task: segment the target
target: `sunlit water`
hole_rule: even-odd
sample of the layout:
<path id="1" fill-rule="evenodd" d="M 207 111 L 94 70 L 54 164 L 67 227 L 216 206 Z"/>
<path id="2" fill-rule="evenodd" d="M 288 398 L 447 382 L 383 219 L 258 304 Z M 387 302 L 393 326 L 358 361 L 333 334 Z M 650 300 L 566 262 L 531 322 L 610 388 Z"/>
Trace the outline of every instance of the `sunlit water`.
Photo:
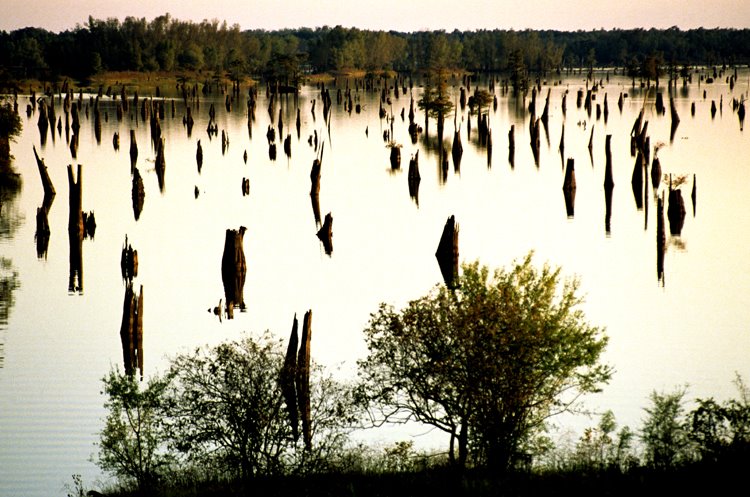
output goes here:
<path id="1" fill-rule="evenodd" d="M 437 153 L 422 142 L 413 145 L 399 113 L 409 107 L 409 96 L 391 97 L 395 141 L 401 144 L 401 171 L 391 171 L 383 135 L 388 123 L 378 117 L 378 93 L 359 92 L 362 114 L 344 112 L 335 95 L 329 134 L 317 88 L 305 86 L 300 97 L 302 128 L 299 139 L 294 128 L 294 100 L 283 99 L 284 136 L 292 132 L 292 158 L 287 160 L 277 133 L 278 160 L 269 160 L 265 130 L 278 122 L 278 105 L 270 118 L 262 91 L 250 138 L 243 95 L 230 114 L 224 108 L 224 96 L 215 96 L 219 137 L 206 134 L 210 98 L 203 97 L 191 138 L 182 125 L 183 105 L 162 121 L 166 162 L 165 191 L 159 191 L 148 124 L 129 117 L 118 123 L 110 98 L 101 100 L 109 118 L 102 126 L 101 144 L 94 139 L 93 118 L 83 117 L 77 161 L 72 159 L 64 131 L 42 145 L 35 115 L 25 117 L 26 96 L 19 99 L 24 131 L 11 148 L 24 181 L 22 192 L 2 205 L 0 248 L 3 281 L 18 280 L 0 305 L 0 371 L 0 496 L 64 495 L 71 474 L 82 474 L 87 487 L 104 478 L 91 461 L 104 414 L 100 379 L 112 368 L 123 368 L 119 330 L 124 290 L 119 264 L 125 236 L 138 252 L 140 265 L 135 284 L 144 286 L 145 376 L 161 373 L 171 355 L 269 329 L 280 339 L 287 339 L 294 314 L 313 309 L 312 355 L 317 361 L 353 379 L 357 359 L 366 353 L 361 332 L 381 301 L 401 306 L 443 281 L 434 254 L 446 219 L 453 214 L 460 225 L 460 259 L 503 267 L 534 249 L 536 262 L 561 266 L 566 276 L 579 276 L 589 322 L 606 327 L 610 342 L 604 358 L 617 372 L 602 394 L 587 399 L 591 409 L 613 409 L 618 423 L 638 430 L 649 393 L 688 385 L 688 397 L 731 397 L 735 372 L 750 378 L 750 261 L 746 255 L 750 240 L 750 146 L 730 102 L 748 93 L 748 73 L 741 73 L 733 92 L 726 83 L 679 85 L 675 100 L 681 121 L 671 141 L 669 112 L 657 116 L 653 96 L 614 76 L 599 90 L 594 106 L 608 98 L 608 120 L 576 107 L 576 91 L 586 85 L 581 76 L 571 76 L 551 88 L 548 140 L 542 127 L 540 162 L 535 166 L 529 142 L 527 104 L 497 90 L 498 106 L 489 112 L 494 151 L 488 164 L 486 149 L 478 146 L 475 119 L 468 139 L 466 110 L 459 113 L 464 152 L 459 173 L 451 166 L 444 182 Z M 630 152 L 630 130 L 640 109 L 644 107 L 652 149 L 656 146 L 664 173 L 689 176 L 683 192 L 688 213 L 680 237 L 667 236 L 664 279 L 657 278 L 657 202 L 649 186 L 644 209 L 638 210 L 630 183 L 635 159 Z M 222 322 L 209 311 L 224 297 L 220 269 L 225 229 L 247 226 L 244 245 L 248 268 L 245 290 L 246 311 Z M 83 290 L 69 292 L 68 190 L 66 165 L 82 163 L 83 210 L 96 212 L 96 238 L 83 241 Z M 333 254 L 327 256 L 318 237 L 310 197 L 310 165 L 317 154 L 307 139 L 316 131 L 325 144 L 320 195 L 320 213 L 333 215 Z M 51 236 L 46 257 L 36 257 L 35 216 L 44 196 L 31 147 L 36 146 L 58 191 L 49 213 Z M 145 180 L 145 209 L 137 222 L 132 211 L 129 129 L 136 129 L 139 152 L 137 165 Z M 574 217 L 567 216 L 562 189 L 564 173 L 558 147 L 564 121 L 566 157 L 574 157 L 577 186 Z M 362 436 L 373 443 L 414 436 L 418 447 L 443 448 L 444 437 L 417 429 L 371 432 Z M 605 232 L 604 135 L 612 134 L 614 182 L 610 233 Z M 409 195 L 406 173 L 410 156 L 419 150 L 421 180 L 417 204 Z M 563 431 L 593 424 L 595 420 L 574 417 L 561 422 Z M 508 129 L 515 124 L 515 167 L 508 162 Z M 199 174 L 194 156 L 199 138 L 204 149 L 204 166 Z M 694 173 L 698 181 L 695 215 L 690 197 Z M 712 119 L 709 105 L 724 98 L 720 111 Z M 547 86 L 537 99 L 537 114 L 542 112 Z M 616 100 L 622 91 L 629 94 L 620 112 Z M 221 131 L 228 133 L 229 145 L 222 155 Z M 250 196 L 242 196 L 241 183 L 250 179 Z M 562 93 L 568 89 L 566 117 L 561 111 Z M 453 119 L 446 120 L 446 138 L 453 136 Z M 115 131 L 120 133 L 119 152 L 111 144 Z M 311 112 L 311 100 L 317 99 L 315 118 Z M 416 121 L 424 126 L 424 115 L 418 111 Z M 593 125 L 592 155 L 587 151 Z"/>

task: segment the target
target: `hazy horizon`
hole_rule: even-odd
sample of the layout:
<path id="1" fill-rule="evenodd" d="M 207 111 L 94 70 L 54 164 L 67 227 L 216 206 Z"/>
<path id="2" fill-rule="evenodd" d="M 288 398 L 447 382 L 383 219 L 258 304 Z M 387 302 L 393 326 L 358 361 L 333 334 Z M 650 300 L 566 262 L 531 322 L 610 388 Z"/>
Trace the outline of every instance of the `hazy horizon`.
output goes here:
<path id="1" fill-rule="evenodd" d="M 128 2 L 105 0 L 68 0 L 62 8 L 58 0 L 0 0 L 4 15 L 0 20 L 0 30 L 11 31 L 27 27 L 41 28 L 53 32 L 72 30 L 79 25 L 85 25 L 89 16 L 98 19 L 115 18 L 122 22 L 127 17 L 144 18 L 148 21 L 167 13 L 175 20 L 199 22 L 204 20 L 225 22 L 230 26 L 237 24 L 242 30 L 261 29 L 272 31 L 283 29 L 310 28 L 339 25 L 367 30 L 388 30 L 411 32 L 427 30 L 468 31 L 487 29 L 551 29 L 564 31 L 645 28 L 665 29 L 675 26 L 683 30 L 698 28 L 750 28 L 750 2 L 746 0 L 715 0 L 709 3 L 702 0 L 632 0 L 628 2 L 573 0 L 527 0 L 521 10 L 510 0 L 468 0 L 458 3 L 447 0 L 400 2 L 393 0 L 382 0 L 376 4 L 336 0 L 291 0 L 283 3 L 273 0 L 218 0 L 208 3 L 196 0 L 132 0 Z"/>

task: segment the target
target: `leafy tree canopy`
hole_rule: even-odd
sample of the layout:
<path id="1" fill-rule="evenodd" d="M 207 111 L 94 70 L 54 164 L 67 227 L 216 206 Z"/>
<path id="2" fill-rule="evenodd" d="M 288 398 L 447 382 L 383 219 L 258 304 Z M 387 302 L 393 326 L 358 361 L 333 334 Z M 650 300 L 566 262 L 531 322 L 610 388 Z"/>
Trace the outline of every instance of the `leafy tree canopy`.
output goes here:
<path id="1" fill-rule="evenodd" d="M 372 420 L 377 423 L 415 420 L 438 428 L 450 435 L 449 456 L 454 463 L 463 466 L 470 458 L 474 463 L 504 470 L 512 466 L 521 455 L 521 446 L 543 427 L 545 420 L 555 414 L 576 409 L 580 395 L 597 391 L 610 377 L 612 369 L 598 362 L 607 342 L 602 330 L 587 323 L 579 307 L 578 282 L 574 279 L 563 280 L 559 269 L 534 267 L 530 253 L 525 259 L 513 263 L 510 268 L 492 271 L 476 262 L 462 265 L 460 288 L 455 291 L 437 285 L 428 295 L 410 302 L 400 311 L 385 303 L 373 314 L 364 332 L 369 355 L 359 363 L 361 380 L 359 391 L 362 400 L 370 404 Z M 457 443 L 458 459 L 453 455 Z"/>

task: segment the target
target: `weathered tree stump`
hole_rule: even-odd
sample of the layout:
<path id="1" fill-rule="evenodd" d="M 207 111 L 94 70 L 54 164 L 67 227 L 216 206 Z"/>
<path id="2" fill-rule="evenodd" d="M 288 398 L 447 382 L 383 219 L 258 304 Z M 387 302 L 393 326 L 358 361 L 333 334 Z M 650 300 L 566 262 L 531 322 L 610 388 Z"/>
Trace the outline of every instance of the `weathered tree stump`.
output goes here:
<path id="1" fill-rule="evenodd" d="M 697 179 L 695 173 L 693 176 L 693 184 L 691 194 L 691 198 L 693 210 L 693 214 L 695 218 L 696 212 L 697 190 Z"/>
<path id="2" fill-rule="evenodd" d="M 446 285 L 449 289 L 454 289 L 458 287 L 458 262 L 459 258 L 458 241 L 459 228 L 453 215 L 448 218 L 445 225 L 435 254 L 444 280 Z"/>
<path id="3" fill-rule="evenodd" d="M 44 162 L 44 160 L 40 158 L 36 150 L 35 146 L 33 146 L 33 149 L 43 187 L 44 195 L 45 197 L 50 196 L 54 197 L 56 193 L 55 189 L 53 185 L 49 176 L 47 167 Z"/>
<path id="4" fill-rule="evenodd" d="M 421 180 L 418 163 L 419 150 L 418 149 L 414 156 L 410 159 L 408 173 L 408 182 L 410 197 L 415 200 L 418 206 L 418 193 L 419 187 Z"/>
<path id="5" fill-rule="evenodd" d="M 298 322 L 296 314 L 295 314 L 291 333 L 283 367 L 280 373 L 280 385 L 285 402 L 294 441 L 298 440 L 299 432 L 299 416 L 296 385 L 297 367 L 298 335 Z"/>
<path id="6" fill-rule="evenodd" d="M 390 158 L 391 170 L 395 170 L 400 168 L 401 159 L 400 146 L 396 144 L 392 144 L 390 147 Z"/>
<path id="7" fill-rule="evenodd" d="M 303 322 L 303 327 L 298 356 L 295 381 L 299 412 L 302 424 L 303 440 L 305 445 L 305 449 L 309 451 L 312 447 L 312 436 L 310 394 L 310 368 L 311 356 L 310 352 L 311 336 L 311 327 L 312 311 L 308 310 L 305 314 Z"/>
<path id="8" fill-rule="evenodd" d="M 143 285 L 140 286 L 140 291 L 137 298 L 133 290 L 132 283 L 126 285 L 123 307 L 123 315 L 121 325 L 120 334 L 123 353 L 124 368 L 127 375 L 133 376 L 137 369 L 139 372 L 142 379 L 144 363 L 143 356 L 143 308 L 144 294 Z"/>
<path id="9" fill-rule="evenodd" d="M 514 156 L 515 148 L 514 131 L 515 125 L 511 125 L 509 132 L 508 131 L 509 151 L 508 160 L 512 168 L 514 167 Z"/>
<path id="10" fill-rule="evenodd" d="M 567 215 L 570 218 L 574 217 L 574 209 L 576 190 L 576 183 L 574 165 L 574 158 L 568 158 L 566 168 L 564 180 L 562 189 L 563 191 Z"/>
<path id="11" fill-rule="evenodd" d="M 643 154 L 639 151 L 637 155 L 631 179 L 631 182 L 637 208 L 639 210 L 643 209 L 643 188 L 644 190 L 643 172 L 645 165 Z"/>
<path id="12" fill-rule="evenodd" d="M 242 225 L 238 230 L 226 229 L 225 242 L 221 265 L 222 281 L 224 286 L 227 317 L 232 320 L 234 307 L 239 307 L 241 311 L 245 309 L 244 294 L 244 286 L 247 269 L 243 245 L 243 240 L 246 228 Z"/>
<path id="13" fill-rule="evenodd" d="M 132 189 L 131 193 L 134 215 L 136 221 L 138 220 L 142 211 L 145 198 L 145 190 L 143 180 L 137 167 L 135 167 L 133 171 L 132 184 Z"/>
<path id="14" fill-rule="evenodd" d="M 135 130 L 131 128 L 130 133 L 130 151 L 129 149 L 131 164 L 131 173 L 135 169 L 137 161 L 138 155 L 138 148 L 136 139 Z"/>
<path id="15" fill-rule="evenodd" d="M 655 193 L 659 186 L 662 175 L 662 171 L 658 157 L 654 157 L 652 164 L 651 173 L 652 187 Z"/>
<path id="16" fill-rule="evenodd" d="M 203 151 L 202 146 L 200 140 L 197 141 L 196 159 L 198 172 L 200 173 L 202 168 L 203 162 Z"/>
<path id="17" fill-rule="evenodd" d="M 684 225 L 686 211 L 682 194 L 681 189 L 670 189 L 668 199 L 667 215 L 670 227 L 670 233 L 674 236 L 679 236 Z"/>
<path id="18" fill-rule="evenodd" d="M 328 256 L 331 256 L 333 251 L 332 242 L 332 216 L 330 212 L 326 215 L 321 228 L 317 231 L 317 236 L 323 244 L 325 252 Z"/>
<path id="19" fill-rule="evenodd" d="M 156 156 L 155 163 L 155 169 L 159 186 L 159 190 L 162 192 L 164 191 L 165 183 L 165 171 L 166 165 L 164 153 L 165 143 L 165 138 L 160 138 L 157 144 Z"/>
<path id="20" fill-rule="evenodd" d="M 321 216 L 319 200 L 319 195 L 311 193 L 310 198 L 311 196 L 311 201 L 316 227 L 321 226 Z"/>
<path id="21" fill-rule="evenodd" d="M 126 234 L 125 243 L 122 249 L 120 265 L 121 267 L 121 272 L 123 280 L 130 282 L 138 275 L 138 254 L 136 249 L 135 251 L 128 242 L 127 236 Z"/>
<path id="22" fill-rule="evenodd" d="M 664 214 L 663 199 L 660 197 L 657 202 L 657 231 L 656 235 L 657 257 L 657 276 L 658 280 L 663 282 L 664 278 L 664 259 L 666 244 L 665 227 Z"/>

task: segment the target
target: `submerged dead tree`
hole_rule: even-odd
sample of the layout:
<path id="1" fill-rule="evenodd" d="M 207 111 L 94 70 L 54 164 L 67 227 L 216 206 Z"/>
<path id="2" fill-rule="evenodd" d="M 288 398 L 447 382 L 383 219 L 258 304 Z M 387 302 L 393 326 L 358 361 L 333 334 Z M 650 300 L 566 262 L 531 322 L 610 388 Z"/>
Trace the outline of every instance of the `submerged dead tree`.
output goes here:
<path id="1" fill-rule="evenodd" d="M 320 211 L 319 202 L 320 182 L 324 143 L 320 150 L 319 156 L 314 159 L 312 165 L 310 174 L 311 186 L 310 194 L 311 198 L 316 226 L 320 224 Z"/>
<path id="2" fill-rule="evenodd" d="M 574 217 L 574 209 L 576 190 L 576 184 L 574 164 L 574 158 L 568 158 L 566 168 L 564 181 L 562 189 L 563 191 L 567 215 L 570 218 Z"/>
<path id="3" fill-rule="evenodd" d="M 605 201 L 605 232 L 609 234 L 611 230 L 612 193 L 615 185 L 613 178 L 612 162 L 611 143 L 612 134 L 607 134 L 605 141 L 605 174 L 604 179 Z"/>
<path id="4" fill-rule="evenodd" d="M 670 233 L 674 236 L 680 236 L 684 223 L 686 212 L 684 199 L 683 199 L 681 190 L 677 188 L 672 189 L 670 185 L 668 200 L 667 215 L 669 221 Z"/>
<path id="5" fill-rule="evenodd" d="M 48 249 L 51 232 L 48 219 L 48 215 L 56 194 L 55 189 L 50 179 L 47 168 L 43 160 L 38 155 L 35 147 L 33 148 L 34 153 L 42 182 L 44 191 L 44 196 L 42 206 L 37 208 L 36 221 L 36 229 L 35 236 L 37 252 L 37 256 L 41 258 L 45 257 Z"/>
<path id="6" fill-rule="evenodd" d="M 69 279 L 68 292 L 83 292 L 83 268 L 82 245 L 85 229 L 82 208 L 82 167 L 79 163 L 76 176 L 74 176 L 72 165 L 68 165 L 69 201 L 69 218 L 68 227 L 70 251 Z"/>
<path id="7" fill-rule="evenodd" d="M 311 325 L 312 311 L 308 310 L 305 314 L 303 322 L 303 327 L 297 362 L 296 379 L 296 391 L 300 416 L 302 424 L 303 439 L 305 447 L 308 451 L 312 449 L 312 436 L 310 394 L 310 366 L 311 356 L 310 352 L 311 336 Z"/>
<path id="8" fill-rule="evenodd" d="M 244 286 L 247 268 L 243 244 L 243 240 L 246 229 L 243 225 L 238 230 L 228 229 L 226 231 L 224 248 L 221 266 L 222 279 L 225 293 L 226 311 L 228 319 L 232 319 L 234 308 L 239 306 L 240 310 L 245 310 L 244 295 Z"/>
<path id="9" fill-rule="evenodd" d="M 447 220 L 442 233 L 437 250 L 435 254 L 444 280 L 446 285 L 449 289 L 454 289 L 458 287 L 458 265 L 459 259 L 458 240 L 459 228 L 454 215 L 452 215 Z"/>
<path id="10" fill-rule="evenodd" d="M 295 313 L 291 333 L 283 367 L 280 373 L 280 385 L 285 402 L 292 432 L 293 439 L 296 441 L 299 435 L 299 414 L 296 387 L 298 337 L 298 321 Z"/>
<path id="11" fill-rule="evenodd" d="M 131 192 L 134 215 L 136 221 L 138 220 L 142 211 L 145 199 L 145 190 L 143 180 L 137 167 L 135 167 L 133 171 L 132 182 L 132 192 Z"/>
<path id="12" fill-rule="evenodd" d="M 418 149 L 414 156 L 410 159 L 408 173 L 408 184 L 410 196 L 415 202 L 418 207 L 418 193 L 419 187 L 421 180 L 418 163 L 419 150 Z"/>
<path id="13" fill-rule="evenodd" d="M 323 244 L 326 255 L 331 256 L 333 248 L 332 247 L 332 216 L 330 212 L 325 216 L 323 224 L 317 233 L 317 236 Z"/>
<path id="14" fill-rule="evenodd" d="M 123 280 L 130 282 L 138 275 L 138 252 L 128 243 L 128 239 L 126 234 L 125 242 L 122 249 L 120 265 Z"/>
<path id="15" fill-rule="evenodd" d="M 166 166 L 164 153 L 165 143 L 165 138 L 160 138 L 157 144 L 157 150 L 155 162 L 155 169 L 159 186 L 159 190 L 162 192 L 164 191 L 165 183 L 165 170 Z"/>
<path id="16" fill-rule="evenodd" d="M 138 155 L 138 148 L 136 139 L 135 130 L 131 128 L 130 133 L 130 151 L 129 149 L 131 164 L 131 172 L 133 172 L 136 166 Z"/>
<path id="17" fill-rule="evenodd" d="M 143 379 L 143 308 L 144 294 L 143 285 L 140 286 L 140 291 L 138 295 L 135 294 L 132 283 L 129 282 L 126 286 L 123 307 L 123 314 L 120 332 L 122 346 L 124 367 L 126 374 L 130 376 L 134 375 L 137 369 Z"/>

